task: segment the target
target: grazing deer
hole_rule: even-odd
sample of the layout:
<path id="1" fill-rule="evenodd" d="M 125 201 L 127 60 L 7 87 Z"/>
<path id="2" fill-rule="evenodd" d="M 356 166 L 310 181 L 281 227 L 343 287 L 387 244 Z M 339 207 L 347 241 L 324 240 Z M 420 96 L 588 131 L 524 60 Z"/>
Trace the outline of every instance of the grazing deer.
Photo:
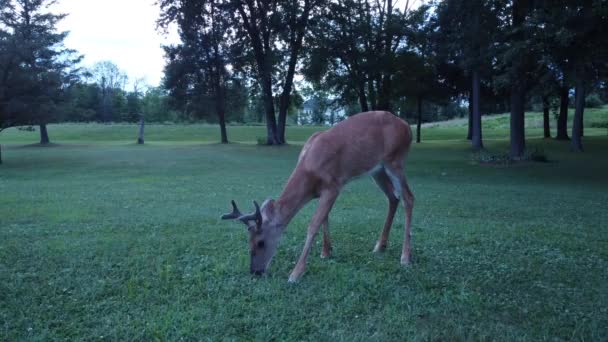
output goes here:
<path id="1" fill-rule="evenodd" d="M 389 202 L 388 214 L 381 234 L 374 248 L 375 253 L 385 250 L 394 215 L 400 198 L 404 198 L 405 216 L 405 232 L 401 260 L 401 265 L 408 265 L 411 261 L 411 221 L 414 197 L 407 183 L 404 173 L 404 163 L 412 141 L 412 134 L 409 125 L 391 113 L 380 111 L 374 111 L 354 115 L 326 131 L 313 134 L 305 144 L 299 156 L 298 162 L 278 200 L 267 199 L 261 207 L 254 200 L 255 212 L 243 215 L 232 200 L 233 213 L 222 215 L 222 219 L 237 219 L 246 225 L 249 232 L 250 272 L 260 276 L 266 271 L 276 251 L 279 239 L 290 221 L 303 206 L 314 198 L 319 198 L 318 207 L 308 227 L 307 237 L 300 257 L 289 278 L 290 283 L 297 281 L 305 270 L 306 261 L 319 228 L 323 225 L 323 240 L 322 257 L 330 257 L 331 249 L 328 221 L 328 215 L 342 187 L 350 180 L 365 173 L 369 173 L 387 197 Z"/>

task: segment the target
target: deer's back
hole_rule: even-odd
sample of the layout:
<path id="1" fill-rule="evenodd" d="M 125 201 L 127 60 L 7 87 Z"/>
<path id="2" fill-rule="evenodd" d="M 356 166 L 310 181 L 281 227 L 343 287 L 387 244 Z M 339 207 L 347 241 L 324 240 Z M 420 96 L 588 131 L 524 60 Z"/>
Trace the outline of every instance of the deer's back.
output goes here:
<path id="1" fill-rule="evenodd" d="M 314 134 L 305 144 L 300 155 L 298 166 L 318 176 L 325 182 L 336 182 L 345 183 L 349 179 L 369 171 L 382 163 L 405 157 L 411 142 L 411 131 L 407 123 L 390 113 L 381 111 L 376 111 L 357 114 L 343 121 L 326 131 Z"/>

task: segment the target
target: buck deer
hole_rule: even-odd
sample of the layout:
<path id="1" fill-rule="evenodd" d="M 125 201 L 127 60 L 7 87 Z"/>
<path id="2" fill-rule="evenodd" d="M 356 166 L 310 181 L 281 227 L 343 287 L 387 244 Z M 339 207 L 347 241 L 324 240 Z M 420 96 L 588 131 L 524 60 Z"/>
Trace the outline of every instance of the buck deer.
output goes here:
<path id="1" fill-rule="evenodd" d="M 319 198 L 318 207 L 309 225 L 306 239 L 302 253 L 289 278 L 290 283 L 297 281 L 305 271 L 306 261 L 319 228 L 323 225 L 323 244 L 321 258 L 329 257 L 331 252 L 331 243 L 329 233 L 328 215 L 342 187 L 350 180 L 365 173 L 369 173 L 388 198 L 389 205 L 388 212 L 383 229 L 373 251 L 380 252 L 385 250 L 393 220 L 400 198 L 404 198 L 405 218 L 405 230 L 401 261 L 402 266 L 411 263 L 411 221 L 414 197 L 407 183 L 404 173 L 404 164 L 413 137 L 409 125 L 391 113 L 379 111 L 356 114 L 326 131 L 313 134 L 304 145 L 299 156 L 298 162 L 278 200 L 267 199 L 261 207 L 254 200 L 255 212 L 243 215 L 232 200 L 233 212 L 222 216 L 222 219 L 237 219 L 246 225 L 249 233 L 250 271 L 257 275 L 263 274 L 267 269 L 276 251 L 280 237 L 291 220 L 304 205 L 314 198 Z"/>

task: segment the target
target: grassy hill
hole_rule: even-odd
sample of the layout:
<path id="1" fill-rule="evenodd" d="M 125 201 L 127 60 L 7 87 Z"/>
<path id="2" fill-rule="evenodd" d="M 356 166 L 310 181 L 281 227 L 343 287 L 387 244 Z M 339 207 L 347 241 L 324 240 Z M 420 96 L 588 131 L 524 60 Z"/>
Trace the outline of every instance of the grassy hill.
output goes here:
<path id="1" fill-rule="evenodd" d="M 93 124 L 61 124 L 49 125 L 49 133 L 52 141 L 58 143 L 123 143 L 136 141 L 138 129 L 137 124 Z M 220 140 L 218 125 L 197 124 L 148 124 L 145 130 L 146 141 L 157 143 L 212 143 Z M 422 131 L 423 141 L 446 140 L 461 140 L 466 136 L 467 122 L 466 118 L 440 122 L 425 124 Z M 509 121 L 508 114 L 483 116 L 483 134 L 485 139 L 508 139 Z M 590 136 L 595 135 L 606 135 L 608 124 L 608 106 L 601 108 L 585 110 L 585 134 Z M 229 139 L 233 142 L 248 143 L 255 143 L 257 139 L 265 137 L 265 126 L 228 126 Z M 36 143 L 39 139 L 37 131 L 23 131 L 13 127 L 0 134 L 0 143 L 17 144 Z M 287 138 L 291 143 L 302 144 L 313 132 L 327 128 L 319 126 L 295 126 L 287 128 Z M 542 137 L 542 113 L 533 112 L 526 114 L 526 132 L 528 138 L 537 138 Z M 552 126 L 552 134 L 555 135 L 555 120 L 551 120 Z M 570 113 L 570 128 L 573 113 Z"/>

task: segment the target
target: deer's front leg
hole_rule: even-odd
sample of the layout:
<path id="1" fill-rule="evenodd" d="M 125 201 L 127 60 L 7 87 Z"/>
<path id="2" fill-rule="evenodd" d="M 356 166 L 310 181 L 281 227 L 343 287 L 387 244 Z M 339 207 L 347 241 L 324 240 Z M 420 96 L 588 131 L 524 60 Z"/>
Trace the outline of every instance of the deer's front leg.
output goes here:
<path id="1" fill-rule="evenodd" d="M 321 224 L 327 221 L 329 213 L 338 195 L 338 190 L 329 190 L 322 193 L 320 197 L 318 206 L 308 228 L 307 236 L 303 250 L 298 261 L 289 278 L 289 282 L 296 282 L 304 272 L 306 267 L 306 261 L 312 247 L 316 235 Z"/>

